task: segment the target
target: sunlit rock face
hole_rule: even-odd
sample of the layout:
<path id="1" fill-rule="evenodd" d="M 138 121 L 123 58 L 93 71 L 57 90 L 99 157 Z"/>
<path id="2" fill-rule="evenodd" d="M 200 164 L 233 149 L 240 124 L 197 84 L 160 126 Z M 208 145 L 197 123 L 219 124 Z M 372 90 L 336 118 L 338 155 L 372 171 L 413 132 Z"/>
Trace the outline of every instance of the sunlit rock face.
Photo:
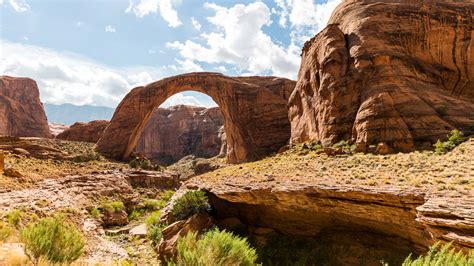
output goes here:
<path id="1" fill-rule="evenodd" d="M 188 155 L 193 155 L 206 158 L 215 156 L 219 154 L 221 146 L 221 140 L 219 134 L 219 130 L 224 123 L 222 114 L 219 108 L 209 108 L 181 105 L 177 105 L 166 109 L 160 108 L 155 110 L 144 130 L 134 152 L 143 154 L 145 157 L 153 159 L 161 163 L 168 164 L 176 161 Z"/>
<path id="2" fill-rule="evenodd" d="M 52 136 L 50 132 L 46 116 L 43 105 L 40 101 L 39 92 L 36 82 L 31 79 L 6 76 L 0 76 L 0 135 L 23 137 L 43 137 L 48 138 Z"/>
<path id="3" fill-rule="evenodd" d="M 57 140 L 58 139 L 73 141 L 80 141 L 87 142 L 96 143 L 109 123 L 109 121 L 105 120 L 94 120 L 96 121 L 91 121 L 87 123 L 81 122 L 77 122 L 72 125 L 68 128 L 56 136 Z"/>
<path id="4" fill-rule="evenodd" d="M 473 27 L 474 3 L 437 2 L 423 3 L 411 1 L 385 1 L 381 4 L 370 1 L 345 1 L 335 9 L 328 26 L 305 44 L 302 53 L 302 61 L 295 90 L 289 99 L 289 116 L 291 123 L 291 139 L 294 143 L 317 139 L 324 145 L 330 145 L 341 140 L 351 140 L 362 151 L 370 145 L 386 142 L 393 150 L 403 151 L 429 147 L 439 138 L 444 138 L 449 131 L 456 128 L 470 134 L 474 132 L 474 35 Z"/>
<path id="5" fill-rule="evenodd" d="M 193 90 L 209 95 L 219 107 L 223 115 L 227 144 L 227 162 L 236 163 L 251 161 L 277 151 L 283 146 L 287 144 L 290 137 L 290 124 L 288 120 L 288 98 L 295 85 L 294 81 L 277 77 L 230 77 L 217 73 L 200 72 L 202 73 L 190 73 L 166 78 L 131 90 L 118 106 L 110 123 L 97 144 L 97 150 L 106 157 L 122 160 L 129 159 L 139 141 L 144 129 L 148 123 L 154 110 L 173 94 L 188 90 Z"/>

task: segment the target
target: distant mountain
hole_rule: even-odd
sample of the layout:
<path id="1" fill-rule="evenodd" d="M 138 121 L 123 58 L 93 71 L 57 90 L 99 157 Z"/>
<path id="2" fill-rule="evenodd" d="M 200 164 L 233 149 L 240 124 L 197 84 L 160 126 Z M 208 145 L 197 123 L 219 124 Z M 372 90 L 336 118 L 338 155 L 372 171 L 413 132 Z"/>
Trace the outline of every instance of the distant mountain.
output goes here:
<path id="1" fill-rule="evenodd" d="M 110 120 L 112 117 L 115 110 L 114 108 L 99 106 L 91 106 L 87 105 L 79 106 L 71 104 L 63 104 L 59 105 L 49 104 L 44 104 L 45 109 L 47 117 L 49 123 L 56 124 L 61 124 L 70 125 L 76 122 L 87 122 L 95 120 Z"/>

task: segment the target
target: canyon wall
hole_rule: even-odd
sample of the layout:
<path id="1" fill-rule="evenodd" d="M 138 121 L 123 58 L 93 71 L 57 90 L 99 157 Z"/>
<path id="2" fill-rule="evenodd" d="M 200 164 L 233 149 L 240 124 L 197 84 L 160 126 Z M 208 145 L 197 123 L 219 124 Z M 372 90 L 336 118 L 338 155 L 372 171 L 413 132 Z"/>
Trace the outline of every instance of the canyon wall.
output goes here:
<path id="1" fill-rule="evenodd" d="M 403 151 L 430 147 L 438 138 L 442 139 L 453 129 L 461 129 L 467 134 L 474 133 L 474 33 L 474 3 L 424 3 L 409 1 L 386 1 L 380 4 L 369 1 L 345 1 L 336 8 L 330 19 L 328 26 L 305 44 L 302 53 L 302 60 L 296 87 L 289 99 L 289 116 L 291 124 L 291 139 L 293 143 L 316 140 L 327 146 L 342 140 L 348 140 L 357 144 L 358 151 L 364 151 L 371 145 L 386 143 L 394 150 Z"/>

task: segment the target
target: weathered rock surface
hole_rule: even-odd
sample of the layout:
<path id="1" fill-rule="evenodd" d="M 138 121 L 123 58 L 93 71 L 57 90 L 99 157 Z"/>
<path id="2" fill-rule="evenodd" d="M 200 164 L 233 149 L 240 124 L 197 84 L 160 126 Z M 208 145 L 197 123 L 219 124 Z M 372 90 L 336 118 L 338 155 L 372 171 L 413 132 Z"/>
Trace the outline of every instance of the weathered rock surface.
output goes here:
<path id="1" fill-rule="evenodd" d="M 6 151 L 16 155 L 20 157 L 32 157 L 40 159 L 47 159 L 64 160 L 68 159 L 68 154 L 56 148 L 50 146 L 44 145 L 41 142 L 42 139 L 36 138 L 9 137 L 0 137 L 0 150 Z"/>
<path id="2" fill-rule="evenodd" d="M 474 37 L 473 24 L 474 4 L 465 2 L 445 2 L 387 1 L 375 3 L 371 1 L 344 1 L 334 11 L 327 27 L 304 45 L 297 85 L 289 100 L 289 116 L 291 123 L 291 139 L 293 143 L 319 139 L 325 147 L 340 140 L 350 140 L 363 149 L 383 142 L 396 151 L 407 151 L 416 148 L 430 147 L 438 138 L 443 139 L 450 130 L 457 128 L 469 134 L 474 132 Z"/>
<path id="3" fill-rule="evenodd" d="M 139 170 L 129 171 L 126 177 L 127 181 L 134 187 L 138 187 L 157 188 L 165 190 L 166 189 L 175 189 L 179 187 L 181 183 L 179 179 L 179 174 L 172 172 L 162 172 Z"/>
<path id="4" fill-rule="evenodd" d="M 250 228 L 270 228 L 281 234 L 293 237 L 322 237 L 327 241 L 333 241 L 340 244 L 345 241 L 341 236 L 369 239 L 386 239 L 381 246 L 376 245 L 369 248 L 376 253 L 389 254 L 391 249 L 401 259 L 413 251 L 422 252 L 437 241 L 446 242 L 452 241 L 456 247 L 466 250 L 474 247 L 474 206 L 472 196 L 466 195 L 456 198 L 442 197 L 438 195 L 427 195 L 423 191 L 414 189 L 410 190 L 389 187 L 357 187 L 340 185 L 336 186 L 312 185 L 289 181 L 281 183 L 235 184 L 209 182 L 196 178 L 187 182 L 181 189 L 201 189 L 209 191 L 210 201 L 214 211 L 212 216 L 219 221 L 237 219 Z M 370 259 L 383 259 L 375 257 Z M 332 238 L 331 235 L 340 237 Z"/>
<path id="5" fill-rule="evenodd" d="M 77 122 L 56 136 L 57 139 L 73 141 L 78 141 L 95 143 L 98 141 L 104 130 L 108 125 L 110 121 L 102 120 L 96 120 L 87 123 L 81 122 Z"/>
<path id="6" fill-rule="evenodd" d="M 135 150 L 136 153 L 142 154 L 146 157 L 157 161 L 162 164 L 169 164 L 175 162 L 188 155 L 193 155 L 206 158 L 215 156 L 219 154 L 221 143 L 219 135 L 219 130 L 225 121 L 219 108 L 209 108 L 179 105 L 164 109 L 160 107 L 154 111 L 142 134 Z"/>
<path id="7" fill-rule="evenodd" d="M 128 216 L 125 210 L 111 211 L 104 210 L 102 220 L 103 221 L 105 226 L 119 226 L 128 224 Z"/>
<path id="8" fill-rule="evenodd" d="M 282 146 L 286 144 L 290 136 L 290 128 L 287 109 L 287 100 L 296 82 L 287 79 L 274 77 L 229 77 L 215 73 L 190 73 L 164 79 L 132 90 L 119 105 L 110 124 L 104 132 L 97 145 L 97 150 L 105 156 L 116 159 L 128 159 L 136 145 L 155 108 L 161 105 L 166 99 L 175 94 L 187 90 L 193 90 L 207 94 L 218 104 L 223 115 L 228 145 L 227 154 L 228 162 L 233 163 L 248 161 L 278 150 Z"/>
<path id="9" fill-rule="evenodd" d="M 189 232 L 191 231 L 200 233 L 204 230 L 211 228 L 213 224 L 213 219 L 209 215 L 204 213 L 200 213 L 192 216 L 186 220 L 177 221 L 171 224 L 165 228 L 162 232 L 162 238 L 158 246 L 157 251 L 162 261 L 166 261 L 171 258 L 175 258 L 176 254 L 176 247 L 179 237 L 185 236 Z"/>
<path id="10" fill-rule="evenodd" d="M 27 78 L 21 78 L 5 76 L 0 76 L 0 135 L 27 137 L 43 137 L 47 138 L 51 137 L 47 120 L 43 105 L 40 101 L 38 87 L 34 80 Z"/>

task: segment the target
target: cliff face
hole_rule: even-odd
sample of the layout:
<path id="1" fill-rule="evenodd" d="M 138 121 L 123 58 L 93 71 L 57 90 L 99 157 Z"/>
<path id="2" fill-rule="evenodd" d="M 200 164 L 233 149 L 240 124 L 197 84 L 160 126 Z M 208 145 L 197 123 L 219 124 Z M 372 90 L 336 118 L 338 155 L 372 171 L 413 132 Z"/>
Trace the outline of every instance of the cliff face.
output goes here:
<path id="1" fill-rule="evenodd" d="M 336 8 L 326 28 L 305 44 L 296 87 L 289 99 L 289 116 L 291 123 L 291 139 L 293 143 L 319 139 L 323 145 L 330 145 L 341 140 L 350 140 L 358 145 L 359 150 L 364 151 L 368 146 L 384 142 L 395 150 L 404 151 L 431 146 L 438 138 L 443 139 L 450 130 L 457 128 L 469 134 L 474 132 L 474 36 L 473 25 L 474 3 L 414 3 L 410 1 L 396 1 L 401 3 L 372 3 L 368 1 L 345 1 Z"/>
<path id="2" fill-rule="evenodd" d="M 55 137 L 58 139 L 73 141 L 79 141 L 95 143 L 98 141 L 102 133 L 109 123 L 109 121 L 103 120 L 92 121 L 87 123 L 79 122 L 74 123 L 74 124 Z"/>
<path id="3" fill-rule="evenodd" d="M 20 78 L 5 76 L 0 76 L 0 135 L 4 135 L 26 137 L 43 137 L 47 138 L 51 137 L 47 120 L 43 107 L 39 97 L 39 91 L 35 81 L 28 78 Z"/>
<path id="4" fill-rule="evenodd" d="M 179 105 L 165 109 L 159 108 L 154 111 L 136 147 L 135 152 L 143 154 L 147 157 L 155 159 L 163 163 L 169 163 L 174 162 L 187 155 L 194 155 L 198 157 L 211 157 L 219 154 L 221 146 L 221 142 L 219 134 L 219 130 L 223 123 L 223 116 L 219 108 L 209 108 Z"/>

